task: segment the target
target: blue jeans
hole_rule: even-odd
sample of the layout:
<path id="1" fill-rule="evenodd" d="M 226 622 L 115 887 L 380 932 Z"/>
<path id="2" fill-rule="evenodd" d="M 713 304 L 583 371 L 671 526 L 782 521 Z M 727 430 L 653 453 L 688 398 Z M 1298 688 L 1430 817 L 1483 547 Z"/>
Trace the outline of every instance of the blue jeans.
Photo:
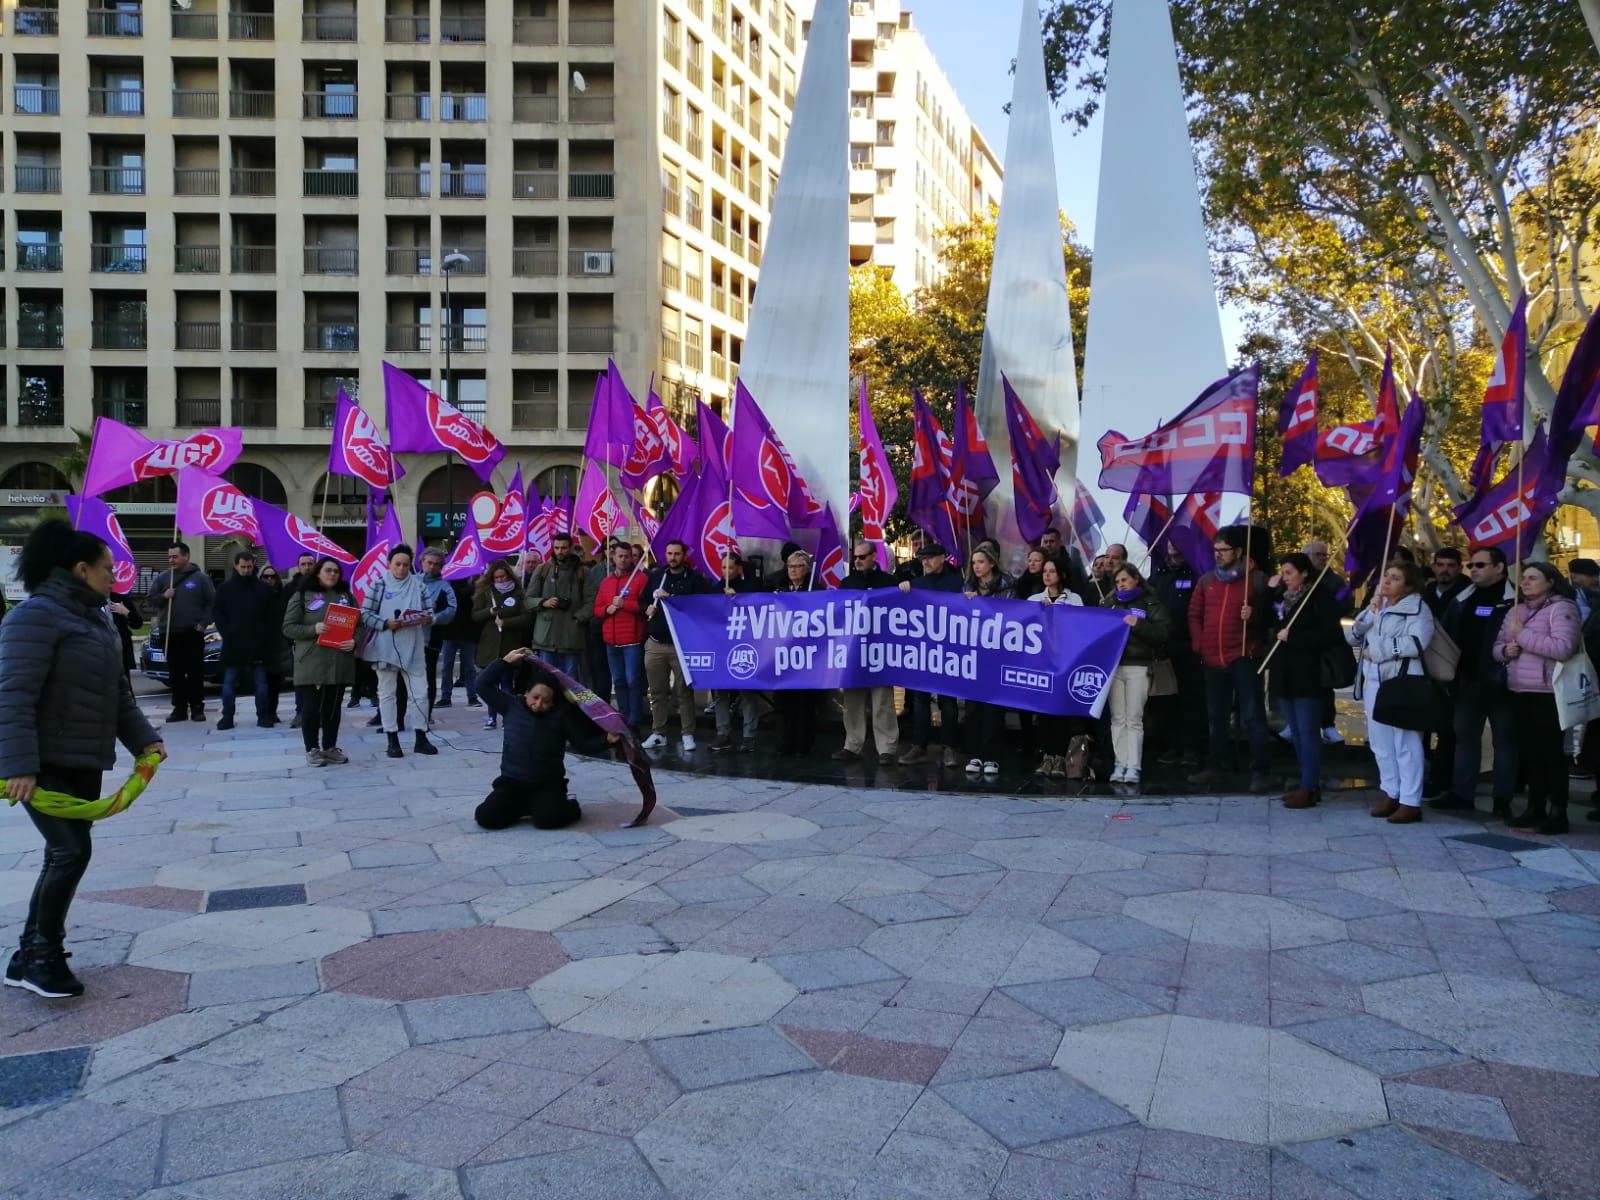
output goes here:
<path id="1" fill-rule="evenodd" d="M 449 696 L 457 682 L 465 687 L 467 699 L 471 702 L 477 699 L 474 686 L 475 676 L 473 665 L 476 653 L 476 643 L 446 639 L 441 643 L 438 673 L 438 692 L 441 697 Z M 456 678 L 458 654 L 459 658 L 459 679 Z"/>
<path id="2" fill-rule="evenodd" d="M 641 729 L 645 723 L 646 684 L 644 662 L 644 643 L 630 645 L 606 645 L 606 655 L 609 671 L 615 691 L 617 712 L 635 729 Z"/>
<path id="3" fill-rule="evenodd" d="M 250 672 L 253 677 L 257 721 L 264 721 L 273 715 L 269 706 L 269 686 L 265 665 L 259 663 L 249 666 L 238 666 L 230 665 L 225 668 L 221 693 L 222 716 L 228 720 L 235 716 L 236 699 L 239 677 L 242 672 Z"/>
<path id="4" fill-rule="evenodd" d="M 542 661 L 563 672 L 575 680 L 580 679 L 580 665 L 581 655 L 577 653 L 566 653 L 540 649 L 536 651 L 537 657 Z"/>
<path id="5" fill-rule="evenodd" d="M 1232 737 L 1232 716 L 1236 702 L 1249 744 L 1252 771 L 1265 774 L 1269 768 L 1268 741 L 1260 679 L 1257 673 L 1258 661 L 1250 657 L 1242 657 L 1221 668 L 1205 667 L 1206 699 L 1210 731 L 1211 766 L 1219 771 L 1234 769 Z"/>
<path id="6" fill-rule="evenodd" d="M 1320 719 L 1324 700 L 1319 696 L 1308 698 L 1281 698 L 1281 709 L 1289 722 L 1293 735 L 1293 743 L 1299 767 L 1299 788 L 1307 790 L 1319 790 L 1322 745 Z"/>

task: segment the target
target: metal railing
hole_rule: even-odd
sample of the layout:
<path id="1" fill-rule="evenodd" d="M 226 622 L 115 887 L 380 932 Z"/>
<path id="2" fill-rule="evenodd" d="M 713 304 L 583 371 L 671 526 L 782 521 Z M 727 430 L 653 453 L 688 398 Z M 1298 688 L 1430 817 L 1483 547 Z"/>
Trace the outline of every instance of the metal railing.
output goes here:
<path id="1" fill-rule="evenodd" d="M 427 247 L 411 247 L 387 247 L 386 252 L 386 275 L 431 275 L 431 255 Z"/>
<path id="2" fill-rule="evenodd" d="M 96 415 L 135 427 L 146 427 L 148 418 L 148 401 L 141 399 L 95 397 L 93 402 Z"/>
<path id="3" fill-rule="evenodd" d="M 512 119 L 521 122 L 559 122 L 559 97 L 551 95 L 537 95 L 519 94 L 513 96 Z"/>
<path id="4" fill-rule="evenodd" d="M 704 282 L 701 276 L 689 274 L 684 277 L 684 292 L 690 298 L 697 301 L 703 300 L 704 292 Z"/>
<path id="5" fill-rule="evenodd" d="M 726 224 L 720 220 L 713 218 L 711 224 L 711 235 L 714 242 L 726 248 L 728 240 L 728 232 Z"/>
<path id="6" fill-rule="evenodd" d="M 336 401 L 308 400 L 303 403 L 303 423 L 305 428 L 316 429 L 330 429 L 333 425 L 336 408 Z"/>
<path id="7" fill-rule="evenodd" d="M 514 325 L 512 336 L 512 353 L 556 353 L 559 344 L 558 327 L 554 322 Z"/>
<path id="8" fill-rule="evenodd" d="M 302 114 L 305 119 L 353 120 L 358 116 L 358 95 L 353 92 L 316 90 L 309 90 L 302 93 Z"/>
<path id="9" fill-rule="evenodd" d="M 60 89 L 56 86 L 16 83 L 13 88 L 13 105 L 15 113 L 39 115 L 60 115 Z"/>
<path id="10" fill-rule="evenodd" d="M 234 11 L 229 13 L 228 24 L 228 34 L 231 39 L 240 40 L 273 40 L 275 36 L 275 16 L 271 13 L 244 12 Z"/>
<path id="11" fill-rule="evenodd" d="M 557 428 L 559 413 L 559 405 L 555 395 L 542 399 L 534 400 L 512 399 L 512 428 L 519 430 L 553 430 Z"/>
<path id="12" fill-rule="evenodd" d="M 610 276 L 614 274 L 615 252 L 609 248 L 574 248 L 568 250 L 567 268 L 570 275 L 577 276 Z"/>
<path id="13" fill-rule="evenodd" d="M 359 252 L 357 247 L 341 247 L 307 246 L 304 250 L 303 270 L 308 274 L 356 274 L 358 270 Z"/>
<path id="14" fill-rule="evenodd" d="M 171 37 L 176 40 L 215 40 L 218 34 L 218 21 L 216 12 L 202 12 L 190 11 L 174 8 L 171 13 Z"/>
<path id="15" fill-rule="evenodd" d="M 385 41 L 389 43 L 427 43 L 430 37 L 429 18 L 425 16 L 405 15 L 386 15 L 384 29 Z"/>
<path id="16" fill-rule="evenodd" d="M 614 350 L 615 328 L 611 325 L 568 325 L 567 348 L 569 352 L 580 353 L 610 353 Z"/>
<path id="17" fill-rule="evenodd" d="M 665 361 L 675 363 L 681 362 L 682 354 L 681 342 L 679 338 L 667 333 L 663 333 L 661 339 L 661 358 Z"/>
<path id="18" fill-rule="evenodd" d="M 214 119 L 219 116 L 219 93 L 215 90 L 175 88 L 172 93 L 172 117 L 177 118 Z"/>
<path id="19" fill-rule="evenodd" d="M 181 427 L 208 427 L 220 425 L 222 418 L 222 404 L 220 398 L 208 399 L 184 398 L 180 397 L 175 400 L 175 424 Z"/>
<path id="20" fill-rule="evenodd" d="M 430 168 L 390 168 L 385 171 L 385 193 L 388 198 L 426 198 L 431 196 Z"/>
<path id="21" fill-rule="evenodd" d="M 387 324 L 385 335 L 385 351 L 392 353 L 431 353 L 431 325 L 422 323 L 411 322 Z"/>
<path id="22" fill-rule="evenodd" d="M 440 121 L 474 123 L 487 121 L 488 98 L 486 93 L 442 91 L 439 97 L 439 117 Z"/>
<path id="23" fill-rule="evenodd" d="M 664 136 L 676 142 L 682 142 L 682 123 L 680 119 L 670 114 L 665 114 L 663 118 L 662 130 Z"/>
<path id="24" fill-rule="evenodd" d="M 532 277 L 550 277 L 559 275 L 560 255 L 556 249 L 517 247 L 513 249 L 512 272 L 513 276 Z"/>
<path id="25" fill-rule="evenodd" d="M 385 103 L 385 117 L 389 120 L 414 121 L 424 121 L 431 120 L 432 114 L 431 94 L 426 93 L 387 93 Z"/>
<path id="26" fill-rule="evenodd" d="M 521 199 L 558 199 L 560 192 L 560 173 L 553 170 L 519 170 L 513 172 L 514 197 Z"/>
<path id="27" fill-rule="evenodd" d="M 703 226 L 704 214 L 703 205 L 693 203 L 686 199 L 684 205 L 683 219 L 685 223 L 698 230 Z"/>
<path id="28" fill-rule="evenodd" d="M 21 193 L 59 193 L 61 189 L 61 170 L 59 166 L 38 166 L 26 164 L 17 164 L 14 169 L 14 191 Z"/>
<path id="29" fill-rule="evenodd" d="M 489 337 L 487 324 L 448 323 L 442 327 L 441 332 L 444 343 L 452 353 L 478 354 L 487 352 Z"/>
<path id="30" fill-rule="evenodd" d="M 304 349 L 308 351 L 350 353 L 359 351 L 359 332 L 357 324 L 352 321 L 325 322 L 321 321 L 306 321 L 304 325 Z"/>
<path id="31" fill-rule="evenodd" d="M 568 43 L 575 45 L 614 45 L 614 20 L 607 19 L 570 18 L 568 24 Z"/>
<path id="32" fill-rule="evenodd" d="M 305 168 L 303 172 L 303 195 L 310 197 L 336 197 L 343 198 L 359 196 L 359 174 L 357 170 L 341 168 Z"/>
<path id="33" fill-rule="evenodd" d="M 230 349 L 239 352 L 275 352 L 277 348 L 277 326 L 275 321 L 246 321 L 236 320 L 231 323 L 230 336 Z"/>
<path id="34" fill-rule="evenodd" d="M 147 325 L 142 321 L 106 320 L 93 320 L 92 324 L 92 347 L 99 349 L 126 350 L 143 350 L 148 348 Z"/>
<path id="35" fill-rule="evenodd" d="M 274 168 L 248 167 L 233 167 L 229 169 L 230 183 L 230 195 L 237 196 L 271 197 L 276 194 Z"/>
<path id="36" fill-rule="evenodd" d="M 19 315 L 17 326 L 17 347 L 25 349 L 58 349 L 63 347 L 64 321 L 60 314 L 41 319 L 31 319 L 23 315 Z"/>
<path id="37" fill-rule="evenodd" d="M 91 165 L 89 169 L 90 183 L 90 193 L 95 194 L 126 195 L 141 195 L 145 193 L 145 169 L 141 166 L 115 166 Z"/>
<path id="38" fill-rule="evenodd" d="M 220 184 L 220 167 L 174 167 L 174 194 L 190 196 L 219 196 Z"/>
<path id="39" fill-rule="evenodd" d="M 175 322 L 175 349 L 198 351 L 220 351 L 222 323 L 218 321 L 188 321 L 180 320 Z"/>
<path id="40" fill-rule="evenodd" d="M 461 254 L 467 261 L 463 263 L 451 263 L 450 273 L 455 276 L 482 276 L 487 274 L 488 256 L 487 248 L 482 246 L 460 246 L 450 245 L 447 254 Z"/>
<path id="41" fill-rule="evenodd" d="M 675 290 L 680 289 L 682 274 L 679 264 L 663 261 L 661 265 L 661 283 L 664 288 Z"/>
<path id="42" fill-rule="evenodd" d="M 234 273 L 260 274 L 271 274 L 277 271 L 277 248 L 273 246 L 251 245 L 232 245 L 230 249 L 230 267 Z"/>
<path id="43" fill-rule="evenodd" d="M 484 43 L 486 39 L 486 21 L 484 17 L 476 16 L 442 15 L 440 21 L 440 41 L 447 43 Z"/>
<path id="44" fill-rule="evenodd" d="M 762 248 L 760 244 L 750 240 L 746 245 L 745 256 L 753 265 L 760 265 L 762 258 Z"/>
<path id="45" fill-rule="evenodd" d="M 472 169 L 448 169 L 440 171 L 440 189 L 439 194 L 441 198 L 457 198 L 482 199 L 487 195 L 488 179 L 486 170 L 478 168 Z"/>
<path id="46" fill-rule="evenodd" d="M 231 425 L 243 428 L 275 428 L 277 424 L 277 399 L 233 397 L 231 401 Z"/>
<path id="47" fill-rule="evenodd" d="M 174 248 L 174 273 L 216 273 L 220 271 L 221 254 L 219 245 L 177 244 Z"/>
<path id="48" fill-rule="evenodd" d="M 22 427 L 60 427 L 64 425 L 64 396 L 19 395 L 17 405 L 17 426 Z"/>
<path id="49" fill-rule="evenodd" d="M 23 242 L 19 240 L 16 244 L 16 260 L 15 269 L 20 272 L 46 272 L 61 271 L 63 267 L 63 244 L 59 241 L 41 242 Z"/>
<path id="50" fill-rule="evenodd" d="M 104 9 L 90 8 L 87 13 L 89 35 L 99 37 L 141 37 L 143 33 L 143 13 L 137 9 Z"/>
<path id="51" fill-rule="evenodd" d="M 614 120 L 614 96 L 568 95 L 568 122 L 575 124 L 595 124 L 608 123 Z"/>
<path id="52" fill-rule="evenodd" d="M 613 199 L 615 194 L 615 177 L 613 172 L 573 171 L 568 175 L 568 199 Z"/>
<path id="53" fill-rule="evenodd" d="M 275 115 L 275 92 L 267 90 L 245 90 L 235 89 L 230 92 L 229 114 L 231 118 L 244 119 L 273 119 Z"/>
<path id="54" fill-rule="evenodd" d="M 146 245 L 115 243 L 91 243 L 91 270 L 95 272 L 114 273 L 144 273 L 146 269 L 148 249 Z"/>
<path id="55" fill-rule="evenodd" d="M 704 73 L 702 62 L 692 59 L 687 63 L 685 74 L 691 85 L 698 87 L 703 86 Z"/>
<path id="56" fill-rule="evenodd" d="M 93 86 L 88 89 L 89 111 L 91 115 L 124 116 L 143 116 L 145 112 L 143 89 L 115 88 Z"/>
<path id="57" fill-rule="evenodd" d="M 302 18 L 302 40 L 311 41 L 355 41 L 357 36 L 357 18 L 352 14 L 327 14 L 305 13 Z"/>
<path id="58" fill-rule="evenodd" d="M 20 7 L 16 10 L 13 28 L 17 36 L 57 36 L 59 32 L 59 11 L 54 7 Z"/>
<path id="59" fill-rule="evenodd" d="M 513 44 L 547 46 L 558 44 L 558 23 L 556 18 L 548 17 L 518 16 L 513 18 Z"/>

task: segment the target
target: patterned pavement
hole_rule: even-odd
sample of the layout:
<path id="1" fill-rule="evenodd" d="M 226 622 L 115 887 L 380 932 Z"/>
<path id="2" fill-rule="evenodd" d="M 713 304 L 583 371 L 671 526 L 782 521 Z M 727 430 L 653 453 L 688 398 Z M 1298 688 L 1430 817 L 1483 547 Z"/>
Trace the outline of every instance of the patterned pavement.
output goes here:
<path id="1" fill-rule="evenodd" d="M 480 1200 L 786 1197 L 1371 1200 L 1409 1198 L 1594 1200 L 1600 1159 L 1600 836 L 1511 837 L 1500 825 L 1435 817 L 1410 828 L 1370 820 L 1359 792 L 1295 814 L 1256 797 L 1057 798 L 657 773 L 666 810 L 645 830 L 621 830 L 637 799 L 621 766 L 569 759 L 586 820 L 576 831 L 482 833 L 469 818 L 495 771 L 499 739 L 463 709 L 444 715 L 439 758 L 383 759 L 381 734 L 347 727 L 350 767 L 307 768 L 293 732 L 174 727 L 171 761 L 134 809 L 101 825 L 70 935 L 86 998 L 51 1004 L 9 988 L 0 997 L 0 1196 L 61 1199 Z M 36 836 L 19 813 L 0 821 L 0 936 L 14 941 L 40 855 Z"/>

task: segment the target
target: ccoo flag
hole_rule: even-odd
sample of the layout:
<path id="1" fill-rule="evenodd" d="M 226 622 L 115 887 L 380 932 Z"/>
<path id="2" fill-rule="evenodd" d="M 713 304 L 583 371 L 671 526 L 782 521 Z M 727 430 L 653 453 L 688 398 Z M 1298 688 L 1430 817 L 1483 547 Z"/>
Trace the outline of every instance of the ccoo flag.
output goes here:
<path id="1" fill-rule="evenodd" d="M 1097 443 L 1103 459 L 1099 487 L 1124 492 L 1146 492 L 1169 495 L 1214 491 L 1250 494 L 1252 489 L 1255 443 L 1255 416 L 1258 397 L 1259 367 L 1252 364 L 1211 385 L 1178 417 L 1142 438 L 1131 440 L 1112 430 Z"/>
<path id="2" fill-rule="evenodd" d="M 949 466 L 951 459 L 950 443 L 919 391 L 913 390 L 913 462 L 910 476 L 908 516 L 929 538 L 955 552 L 957 542 L 954 510 L 950 501 Z"/>
<path id="3" fill-rule="evenodd" d="M 1036 542 L 1050 524 L 1058 496 L 1055 479 L 1060 463 L 1060 436 L 1052 443 L 1046 441 L 1043 432 L 1023 404 L 1006 377 L 1002 373 L 1005 413 L 1012 455 L 1015 516 L 1021 538 L 1028 543 Z"/>
<path id="4" fill-rule="evenodd" d="M 184 468 L 191 467 L 214 473 L 223 472 L 236 461 L 242 451 L 242 432 L 235 428 L 202 430 L 182 440 L 153 441 L 129 426 L 105 417 L 98 417 L 95 422 L 81 491 L 84 496 L 94 496 L 153 477 L 174 474 Z"/>
<path id="5" fill-rule="evenodd" d="M 1518 299 L 1486 387 L 1482 409 L 1482 445 L 1522 442 L 1524 435 L 1524 394 L 1527 346 L 1526 295 L 1525 290 Z"/>
<path id="6" fill-rule="evenodd" d="M 1318 417 L 1318 352 L 1313 350 L 1298 383 L 1284 398 L 1280 407 L 1278 431 L 1282 439 L 1282 452 L 1279 476 L 1285 479 L 1301 466 L 1312 464 L 1316 457 Z"/>
<path id="7" fill-rule="evenodd" d="M 461 412 L 412 376 L 386 361 L 383 366 L 387 424 L 393 452 L 455 452 L 484 483 L 490 482 L 494 468 L 506 454 L 506 449 L 490 431 Z"/>
<path id="8" fill-rule="evenodd" d="M 866 376 L 863 372 L 858 399 L 859 496 L 863 538 L 874 543 L 885 540 L 885 526 L 898 498 L 897 488 L 868 401 Z"/>

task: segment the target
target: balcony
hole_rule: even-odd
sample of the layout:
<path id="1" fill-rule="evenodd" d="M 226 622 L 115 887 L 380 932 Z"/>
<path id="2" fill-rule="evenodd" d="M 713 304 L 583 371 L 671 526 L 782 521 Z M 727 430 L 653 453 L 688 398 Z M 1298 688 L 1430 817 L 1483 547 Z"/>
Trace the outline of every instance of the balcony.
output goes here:
<path id="1" fill-rule="evenodd" d="M 194 428 L 220 426 L 222 419 L 222 405 L 220 399 L 176 398 L 175 403 L 175 424 L 180 427 Z"/>
<path id="2" fill-rule="evenodd" d="M 486 93 L 452 92 L 447 91 L 440 94 L 439 101 L 440 121 L 474 123 L 487 121 L 487 97 Z"/>
<path id="3" fill-rule="evenodd" d="M 516 430 L 553 430 L 557 428 L 558 414 L 558 403 L 553 393 L 537 399 L 512 398 L 512 428 Z"/>
<path id="4" fill-rule="evenodd" d="M 558 21 L 551 17 L 518 16 L 513 18 L 513 43 L 519 45 L 552 46 L 558 44 Z"/>
<path id="5" fill-rule="evenodd" d="M 747 305 L 745 300 L 737 296 L 729 296 L 729 310 L 728 314 L 732 320 L 742 322 L 746 321 Z"/>
<path id="6" fill-rule="evenodd" d="M 144 245 L 113 243 L 91 243 L 91 271 L 107 273 L 145 273 L 148 247 Z"/>
<path id="7" fill-rule="evenodd" d="M 680 119 L 669 114 L 663 117 L 663 135 L 674 142 L 682 142 L 682 123 Z"/>
<path id="8" fill-rule="evenodd" d="M 358 97 L 353 91 L 304 91 L 303 95 L 302 114 L 305 119 L 354 120 L 358 114 Z"/>
<path id="9" fill-rule="evenodd" d="M 392 198 L 426 198 L 431 197 L 430 170 L 427 166 L 422 168 L 392 168 L 387 170 L 385 176 L 385 195 Z"/>
<path id="10" fill-rule="evenodd" d="M 679 290 L 681 283 L 682 273 L 678 264 L 663 261 L 661 265 L 661 283 L 663 287 L 672 290 Z"/>
<path id="11" fill-rule="evenodd" d="M 20 272 L 54 272 L 63 270 L 63 246 L 60 241 L 40 242 L 20 242 L 16 242 L 16 260 L 15 269 Z"/>
<path id="12" fill-rule="evenodd" d="M 220 169 L 216 167 L 174 167 L 174 194 L 182 196 L 218 196 L 220 189 Z"/>
<path id="13" fill-rule="evenodd" d="M 728 248 L 731 254 L 743 257 L 745 250 L 746 240 L 744 235 L 736 230 L 730 230 L 728 238 Z"/>
<path id="14" fill-rule="evenodd" d="M 359 350 L 358 325 L 352 321 L 327 322 L 307 321 L 304 325 L 304 350 L 312 352 L 353 353 Z"/>
<path id="15" fill-rule="evenodd" d="M 560 173 L 552 170 L 523 170 L 513 172 L 514 197 L 521 199 L 559 199 Z"/>
<path id="16" fill-rule="evenodd" d="M 137 9 L 126 10 L 116 9 L 90 8 L 87 13 L 89 37 L 141 37 L 143 32 L 141 11 Z"/>
<path id="17" fill-rule="evenodd" d="M 171 37 L 176 40 L 215 40 L 218 35 L 218 21 L 216 12 L 198 12 L 174 8 L 171 14 Z"/>
<path id="18" fill-rule="evenodd" d="M 726 382 L 728 377 L 728 364 L 725 357 L 714 352 L 711 356 L 711 373 L 714 378 L 720 381 Z"/>
<path id="19" fill-rule="evenodd" d="M 431 95 L 427 93 L 388 93 L 385 100 L 385 116 L 386 120 L 405 121 L 427 121 L 431 119 Z"/>
<path id="20" fill-rule="evenodd" d="M 569 249 L 567 257 L 567 267 L 569 275 L 578 276 L 606 277 L 614 274 L 614 251 L 609 249 L 582 248 L 584 249 Z"/>
<path id="21" fill-rule="evenodd" d="M 240 119 L 275 119 L 275 92 L 264 90 L 235 90 L 230 91 L 230 100 L 229 113 L 231 118 Z"/>
<path id="22" fill-rule="evenodd" d="M 55 7 L 38 7 L 19 7 L 16 11 L 14 21 L 14 30 L 17 36 L 46 36 L 53 37 L 59 35 L 59 13 Z"/>
<path id="23" fill-rule="evenodd" d="M 444 43 L 483 44 L 486 40 L 486 19 L 480 16 L 442 15 L 440 21 L 440 41 Z"/>
<path id="24" fill-rule="evenodd" d="M 514 96 L 512 114 L 514 120 L 520 122 L 538 122 L 553 123 L 559 121 L 559 97 L 553 96 L 519 94 Z"/>
<path id="25" fill-rule="evenodd" d="M 245 167 L 235 167 L 230 169 L 230 194 L 234 196 L 259 197 L 274 197 L 275 193 L 275 168 Z"/>
<path id="26" fill-rule="evenodd" d="M 19 83 L 14 85 L 13 91 L 14 111 L 19 114 L 42 115 L 60 115 L 60 92 L 58 87 L 39 84 L 27 84 Z"/>
<path id="27" fill-rule="evenodd" d="M 391 353 L 431 353 L 431 325 L 424 323 L 397 323 L 387 325 L 385 333 L 385 351 Z"/>
<path id="28" fill-rule="evenodd" d="M 117 320 L 94 320 L 92 324 L 92 347 L 96 349 L 121 350 L 146 350 L 148 346 L 146 326 L 143 321 Z"/>
<path id="29" fill-rule="evenodd" d="M 40 166 L 19 164 L 14 167 L 15 191 L 19 193 L 43 193 L 58 194 L 61 190 L 61 170 L 59 166 Z"/>
<path id="30" fill-rule="evenodd" d="M 568 24 L 568 43 L 574 45 L 614 45 L 614 20 L 608 19 L 570 18 Z"/>
<path id="31" fill-rule="evenodd" d="M 585 172 L 575 171 L 568 174 L 568 199 L 581 199 L 609 200 L 614 198 L 614 185 L 615 177 L 613 172 Z"/>
<path id="32" fill-rule="evenodd" d="M 246 245 L 235 245 L 230 247 L 230 267 L 233 272 L 244 274 L 275 274 L 277 269 L 276 255 L 277 251 L 276 246 Z"/>
<path id="33" fill-rule="evenodd" d="M 568 122 L 575 124 L 603 124 L 614 121 L 614 96 L 570 95 L 568 99 Z"/>
<path id="34" fill-rule="evenodd" d="M 488 254 L 487 249 L 482 246 L 451 246 L 446 255 L 458 254 L 465 258 L 466 262 L 457 262 L 449 264 L 449 273 L 454 276 L 483 276 L 487 274 Z"/>
<path id="35" fill-rule="evenodd" d="M 475 354 L 488 353 L 488 326 L 484 324 L 447 324 L 441 330 L 447 351 L 454 353 Z"/>
<path id="36" fill-rule="evenodd" d="M 722 221 L 713 218 L 711 225 L 711 235 L 714 242 L 725 247 L 728 243 L 728 232 L 726 224 Z"/>
<path id="37" fill-rule="evenodd" d="M 141 195 L 145 193 L 145 169 L 141 166 L 111 166 L 93 165 L 89 168 L 90 184 L 90 193 L 95 194 L 124 195 Z"/>
<path id="38" fill-rule="evenodd" d="M 761 245 L 753 241 L 748 241 L 746 248 L 745 255 L 749 262 L 755 265 L 760 266 L 762 259 L 762 249 Z"/>
<path id="39" fill-rule="evenodd" d="M 386 15 L 385 20 L 385 41 L 389 43 L 425 43 L 429 41 L 430 31 L 428 17 L 411 15 Z"/>
<path id="40" fill-rule="evenodd" d="M 120 116 L 143 116 L 145 112 L 143 88 L 125 88 L 89 87 L 89 111 L 91 115 Z"/>
<path id="41" fill-rule="evenodd" d="M 96 417 L 103 417 L 134 427 L 141 428 L 147 426 L 148 416 L 148 402 L 143 399 L 131 399 L 123 397 L 97 397 L 93 401 Z"/>
<path id="42" fill-rule="evenodd" d="M 674 69 L 681 70 L 682 66 L 682 43 L 663 37 L 662 50 L 662 56 L 667 63 L 671 65 Z"/>
<path id="43" fill-rule="evenodd" d="M 238 352 L 275 352 L 277 348 L 276 323 L 272 321 L 236 321 L 231 323 L 230 338 L 231 350 Z"/>
<path id="44" fill-rule="evenodd" d="M 219 93 L 215 90 L 174 89 L 172 95 L 172 114 L 174 118 L 203 119 L 216 119 L 219 115 Z"/>
<path id="45" fill-rule="evenodd" d="M 234 397 L 231 402 L 231 425 L 243 428 L 275 428 L 277 424 L 277 399 L 248 398 Z"/>
<path id="46" fill-rule="evenodd" d="M 180 321 L 175 322 L 175 349 L 193 351 L 221 351 L 221 321 Z"/>
<path id="47" fill-rule="evenodd" d="M 386 274 L 419 276 L 431 274 L 431 255 L 426 247 L 389 247 L 386 251 Z"/>
<path id="48" fill-rule="evenodd" d="M 17 426 L 22 427 L 62 427 L 64 423 L 64 396 L 18 396 L 17 415 Z"/>
<path id="49" fill-rule="evenodd" d="M 352 14 L 318 14 L 308 13 L 302 16 L 302 41 L 317 41 L 354 42 L 357 36 L 357 18 Z"/>
<path id="50" fill-rule="evenodd" d="M 444 170 L 440 171 L 440 198 L 450 198 L 483 199 L 487 191 L 487 174 L 483 168 L 468 168 L 470 169 Z"/>
<path id="51" fill-rule="evenodd" d="M 336 401 L 306 400 L 303 406 L 303 426 L 309 429 L 332 429 L 336 407 Z"/>
<path id="52" fill-rule="evenodd" d="M 357 197 L 359 193 L 359 172 L 353 169 L 335 168 L 308 168 L 303 171 L 303 194 L 308 197 L 345 198 Z"/>
<path id="53" fill-rule="evenodd" d="M 704 282 L 701 276 L 695 275 L 685 275 L 684 290 L 686 296 L 695 301 L 702 301 L 704 297 Z"/>
<path id="54" fill-rule="evenodd" d="M 512 275 L 522 277 L 552 277 L 559 275 L 560 256 L 558 250 L 546 248 L 530 248 L 518 247 L 513 249 Z"/>
<path id="55" fill-rule="evenodd" d="M 221 260 L 220 245 L 179 244 L 174 247 L 174 273 L 219 273 Z"/>
<path id="56" fill-rule="evenodd" d="M 674 363 L 682 363 L 682 345 L 679 338 L 668 333 L 663 333 L 661 340 L 661 357 L 664 361 Z"/>
<path id="57" fill-rule="evenodd" d="M 305 274 L 352 275 L 357 273 L 359 253 L 357 247 L 339 247 L 307 246 L 304 250 L 303 270 Z"/>
<path id="58" fill-rule="evenodd" d="M 610 354 L 614 351 L 615 330 L 613 325 L 594 326 L 584 325 L 569 325 L 568 329 L 567 348 L 570 353 L 601 353 Z"/>
<path id="59" fill-rule="evenodd" d="M 553 322 L 513 326 L 512 353 L 556 353 L 558 345 L 558 326 Z"/>
<path id="60" fill-rule="evenodd" d="M 275 39 L 275 17 L 272 13 L 243 12 L 231 11 L 228 20 L 228 33 L 231 40 L 257 40 L 270 41 Z"/>
<path id="61" fill-rule="evenodd" d="M 17 348 L 22 349 L 61 349 L 63 345 L 64 322 L 62 317 L 58 314 L 44 318 L 31 318 L 24 316 L 19 316 L 17 324 Z"/>

